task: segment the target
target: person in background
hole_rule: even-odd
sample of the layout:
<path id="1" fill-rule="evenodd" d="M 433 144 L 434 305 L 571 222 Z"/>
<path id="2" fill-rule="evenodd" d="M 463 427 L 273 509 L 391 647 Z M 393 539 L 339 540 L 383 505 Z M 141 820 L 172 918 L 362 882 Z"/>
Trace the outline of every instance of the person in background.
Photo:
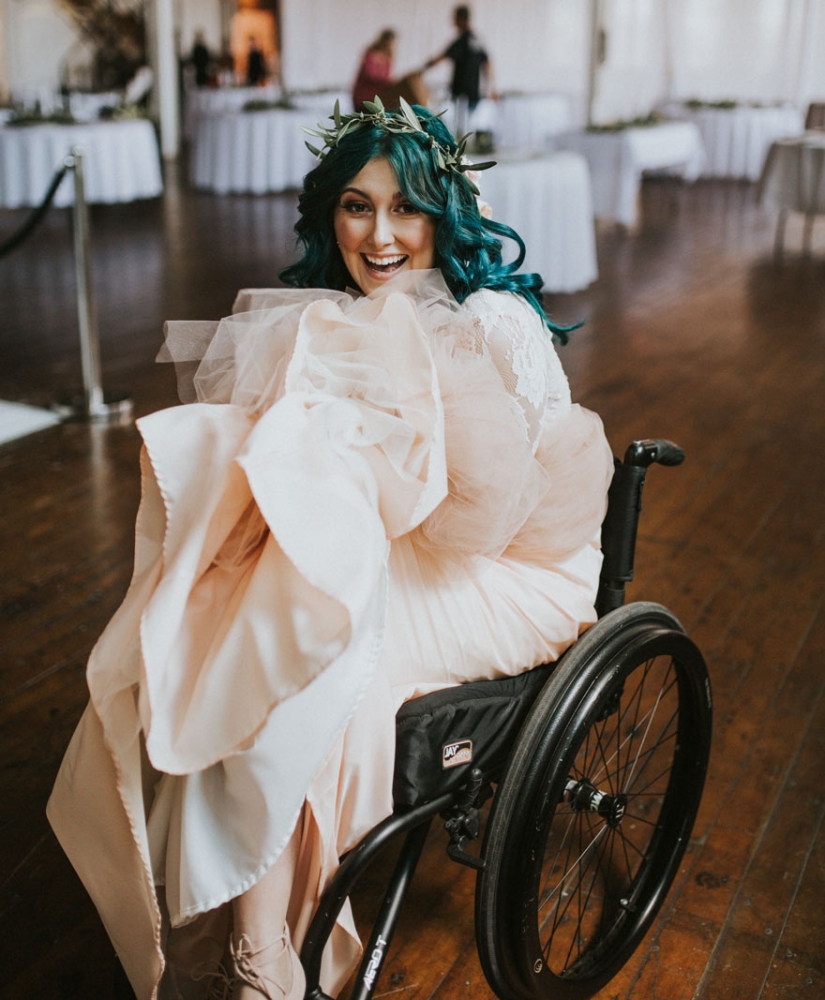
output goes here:
<path id="1" fill-rule="evenodd" d="M 196 34 L 190 58 L 195 74 L 195 83 L 196 87 L 200 88 L 208 85 L 212 58 L 208 48 L 205 43 L 203 32 L 199 30 Z"/>
<path id="2" fill-rule="evenodd" d="M 452 60 L 453 68 L 450 88 L 453 101 L 466 101 L 468 110 L 472 112 L 481 98 L 482 86 L 482 78 L 487 90 L 491 90 L 492 73 L 490 58 L 471 28 L 471 15 L 469 7 L 465 5 L 459 5 L 454 9 L 453 16 L 458 36 L 445 50 L 428 61 L 424 67 L 424 71 L 446 59 Z"/>
<path id="3" fill-rule="evenodd" d="M 353 87 L 352 98 L 355 112 L 364 110 L 364 102 L 373 100 L 376 95 L 381 96 L 382 91 L 392 82 L 392 76 L 396 31 L 388 28 L 383 30 L 364 52 Z"/>
<path id="4" fill-rule="evenodd" d="M 264 83 L 267 76 L 267 71 L 264 56 L 254 37 L 250 37 L 249 42 L 249 48 L 247 66 L 247 86 L 254 87 Z"/>

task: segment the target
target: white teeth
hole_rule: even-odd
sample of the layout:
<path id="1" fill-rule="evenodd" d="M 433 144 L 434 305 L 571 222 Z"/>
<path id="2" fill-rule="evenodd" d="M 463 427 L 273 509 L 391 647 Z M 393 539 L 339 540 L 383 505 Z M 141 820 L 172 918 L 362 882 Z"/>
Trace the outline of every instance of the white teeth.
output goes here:
<path id="1" fill-rule="evenodd" d="M 406 255 L 399 255 L 391 257 L 372 257 L 365 254 L 364 257 L 368 263 L 378 266 L 390 266 L 401 263 L 406 259 Z"/>

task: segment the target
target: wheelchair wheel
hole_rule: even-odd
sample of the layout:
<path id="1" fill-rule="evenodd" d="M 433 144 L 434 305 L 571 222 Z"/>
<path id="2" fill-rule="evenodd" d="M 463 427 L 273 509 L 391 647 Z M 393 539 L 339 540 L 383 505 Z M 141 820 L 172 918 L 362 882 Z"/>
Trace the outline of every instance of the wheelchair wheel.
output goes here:
<path id="1" fill-rule="evenodd" d="M 711 739 L 710 685 L 704 660 L 675 617 L 660 605 L 639 602 L 613 611 L 597 623 L 564 655 L 539 696 L 520 733 L 493 802 L 483 848 L 485 867 L 477 879 L 476 930 L 481 961 L 491 987 L 502 1000 L 576 999 L 592 995 L 620 970 L 646 932 L 674 879 L 689 838 L 701 798 Z"/>

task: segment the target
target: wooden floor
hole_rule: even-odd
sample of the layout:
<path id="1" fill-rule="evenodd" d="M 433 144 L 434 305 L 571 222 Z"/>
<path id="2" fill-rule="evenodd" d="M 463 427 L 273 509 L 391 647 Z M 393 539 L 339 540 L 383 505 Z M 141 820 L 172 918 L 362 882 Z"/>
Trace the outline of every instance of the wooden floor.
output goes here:
<path id="1" fill-rule="evenodd" d="M 600 1000 L 816 1000 L 825 997 L 825 613 L 825 390 L 825 223 L 818 223 L 810 256 L 799 253 L 801 221 L 792 219 L 782 262 L 772 259 L 773 217 L 756 209 L 752 185 L 708 182 L 681 189 L 656 181 L 645 184 L 641 228 L 633 235 L 605 227 L 599 234 L 600 279 L 584 293 L 547 299 L 556 319 L 587 321 L 562 354 L 577 399 L 601 413 L 616 452 L 637 436 L 668 436 L 685 447 L 689 460 L 678 470 L 653 469 L 648 481 L 632 597 L 661 601 L 680 617 L 709 660 L 715 695 L 715 733 L 709 778 L 697 826 L 676 883 L 654 928 L 620 976 L 599 994 Z M 59 761 L 86 699 L 84 665 L 92 644 L 126 591 L 138 494 L 138 434 L 133 426 L 99 426 L 78 421 L 0 446 L 0 549 L 2 553 L 0 667 L 0 994 L 19 1000 L 102 1000 L 111 996 L 113 957 L 98 918 L 49 830 L 43 810 Z M 96 286 L 106 391 L 130 393 L 139 415 L 176 401 L 173 373 L 153 363 L 165 318 L 216 318 L 229 310 L 237 287 L 270 285 L 290 254 L 293 196 L 220 198 L 191 192 L 170 177 L 164 200 L 92 211 Z M 27 243 L 0 262 L 0 399 L 44 403 L 76 391 L 80 383 L 68 212 L 54 210 Z M 490 1000 L 472 942 L 472 872 L 445 862 L 442 832 L 434 831 L 377 995 L 427 1000 Z M 0 242 L 21 222 L 24 213 L 0 212 Z M 358 908 L 368 907 L 373 879 L 359 893 Z"/>

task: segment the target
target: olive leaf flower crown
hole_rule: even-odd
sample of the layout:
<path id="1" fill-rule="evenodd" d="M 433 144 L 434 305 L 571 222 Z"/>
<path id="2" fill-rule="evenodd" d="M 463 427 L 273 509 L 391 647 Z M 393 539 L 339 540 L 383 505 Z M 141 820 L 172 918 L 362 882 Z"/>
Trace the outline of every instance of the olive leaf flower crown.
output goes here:
<path id="1" fill-rule="evenodd" d="M 365 126 L 376 126 L 391 134 L 416 134 L 426 137 L 426 142 L 439 170 L 454 176 L 464 176 L 474 194 L 479 194 L 476 184 L 467 176 L 467 172 L 487 169 L 495 165 L 495 161 L 471 164 L 465 156 L 466 145 L 471 133 L 461 136 L 457 141 L 456 148 L 452 149 L 441 144 L 423 128 L 421 121 L 411 106 L 404 98 L 400 97 L 400 114 L 389 114 L 378 96 L 372 101 L 364 101 L 365 111 L 341 115 L 340 102 L 336 101 L 332 116 L 334 127 L 327 128 L 319 124 L 317 130 L 301 126 L 304 132 L 323 140 L 324 144 L 320 149 L 307 140 L 306 146 L 318 159 L 323 159 L 331 149 L 335 148 L 347 134 Z"/>

